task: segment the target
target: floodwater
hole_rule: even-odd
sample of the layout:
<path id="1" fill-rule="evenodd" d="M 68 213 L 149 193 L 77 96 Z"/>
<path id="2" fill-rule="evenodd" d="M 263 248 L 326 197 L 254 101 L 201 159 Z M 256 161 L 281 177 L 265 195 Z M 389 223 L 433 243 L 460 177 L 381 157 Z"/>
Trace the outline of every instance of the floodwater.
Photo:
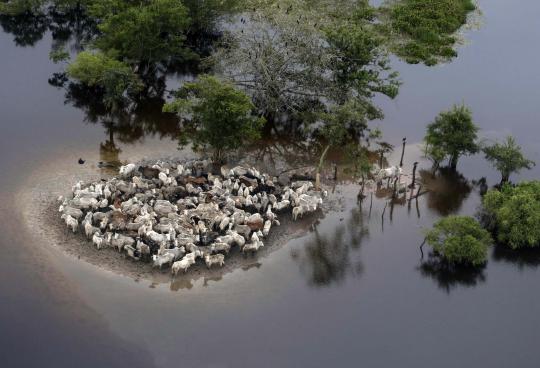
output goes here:
<path id="1" fill-rule="evenodd" d="M 31 190 L 40 184 L 33 173 L 46 171 L 54 178 L 53 160 L 72 162 L 73 170 L 95 171 L 96 160 L 126 159 L 136 150 L 175 149 L 175 122 L 157 114 L 150 101 L 146 110 L 125 118 L 101 117 L 80 97 L 68 99 L 64 90 L 54 88 L 46 82 L 60 68 L 47 60 L 52 36 L 47 32 L 32 46 L 16 46 L 13 33 L 0 33 L 0 128 L 0 201 L 2 210 L 0 217 L 0 360 L 2 367 L 140 366 L 151 367 L 308 367 L 348 366 L 391 367 L 399 366 L 434 367 L 538 367 L 540 355 L 536 342 L 540 339 L 540 294 L 538 290 L 540 255 L 536 252 L 514 253 L 494 248 L 485 269 L 475 273 L 448 274 L 420 256 L 421 231 L 441 216 L 453 213 L 473 215 L 479 203 L 479 191 L 497 182 L 499 175 L 478 156 L 459 161 L 460 176 L 442 178 L 431 184 L 433 191 L 409 203 L 396 203 L 385 208 L 385 201 L 375 198 L 370 212 L 369 197 L 360 205 L 356 202 L 357 185 L 340 183 L 331 196 L 343 199 L 339 210 L 326 213 L 306 235 L 289 241 L 286 245 L 255 260 L 254 267 L 235 270 L 219 277 L 161 284 L 119 276 L 63 254 L 37 241 L 25 227 L 20 189 Z M 540 163 L 537 141 L 539 110 L 538 77 L 540 28 L 537 24 L 540 4 L 533 0 L 514 2 L 497 0 L 479 2 L 483 12 L 481 28 L 464 34 L 469 44 L 459 49 L 459 57 L 452 63 L 432 68 L 395 62 L 404 84 L 396 101 L 379 100 L 387 118 L 379 123 L 387 139 L 399 146 L 402 137 L 408 137 L 406 168 L 418 157 L 415 144 L 421 140 L 426 125 L 440 110 L 463 101 L 470 105 L 485 138 L 500 138 L 512 133 L 530 158 Z M 515 179 L 539 178 L 539 166 Z M 87 159 L 86 166 L 77 166 L 78 157 Z"/>

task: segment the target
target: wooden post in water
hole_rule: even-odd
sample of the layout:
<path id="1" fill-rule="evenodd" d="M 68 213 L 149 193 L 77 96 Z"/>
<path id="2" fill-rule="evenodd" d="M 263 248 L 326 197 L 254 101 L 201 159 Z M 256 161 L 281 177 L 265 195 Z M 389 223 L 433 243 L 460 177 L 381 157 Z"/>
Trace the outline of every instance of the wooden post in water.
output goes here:
<path id="1" fill-rule="evenodd" d="M 403 165 L 403 161 L 405 149 L 406 142 L 406 138 L 405 136 L 402 140 L 402 152 L 400 162 L 400 167 L 404 166 Z"/>
<path id="2" fill-rule="evenodd" d="M 409 188 L 415 188 L 415 183 L 416 173 L 418 162 L 414 162 L 413 166 L 412 181 L 410 185 L 409 184 Z"/>
<path id="3" fill-rule="evenodd" d="M 397 183 L 399 179 L 399 177 L 396 177 L 394 181 L 393 187 L 392 198 L 393 199 L 395 199 L 397 196 Z"/>

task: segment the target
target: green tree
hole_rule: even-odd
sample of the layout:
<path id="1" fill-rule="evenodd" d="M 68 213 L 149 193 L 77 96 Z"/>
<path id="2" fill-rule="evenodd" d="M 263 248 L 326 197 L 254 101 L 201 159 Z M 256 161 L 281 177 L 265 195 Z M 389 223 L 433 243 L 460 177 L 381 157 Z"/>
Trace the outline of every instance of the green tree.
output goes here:
<path id="1" fill-rule="evenodd" d="M 440 113 L 433 122 L 428 125 L 426 134 L 424 141 L 427 148 L 427 152 L 433 160 L 440 162 L 442 158 L 448 157 L 450 166 L 454 170 L 457 166 L 459 157 L 463 155 L 469 155 L 477 153 L 479 149 L 477 142 L 477 137 L 478 127 L 473 123 L 471 110 L 464 105 L 454 105 L 452 109 Z"/>
<path id="2" fill-rule="evenodd" d="M 488 191 L 483 198 L 482 202 L 483 208 L 483 220 L 487 228 L 493 231 L 496 235 L 497 240 L 508 245 L 512 249 L 531 247 L 538 247 L 540 244 L 540 181 L 531 181 L 527 182 L 523 182 L 514 187 L 508 184 L 503 185 L 500 191 L 493 189 Z"/>
<path id="3" fill-rule="evenodd" d="M 494 167 L 501 173 L 501 184 L 508 182 L 509 178 L 512 173 L 516 173 L 523 169 L 531 169 L 535 164 L 534 162 L 524 157 L 520 147 L 512 136 L 508 136 L 503 143 L 497 142 L 490 146 L 483 147 L 483 151 L 486 159 L 491 162 Z"/>
<path id="4" fill-rule="evenodd" d="M 459 38 L 454 34 L 466 23 L 468 14 L 476 9 L 473 0 L 390 0 L 380 9 L 382 16 L 381 28 L 387 37 L 387 41 L 392 51 L 409 63 L 423 63 L 427 65 L 434 65 L 440 62 L 445 61 L 457 56 L 454 47 Z"/>
<path id="5" fill-rule="evenodd" d="M 488 248 L 492 243 L 492 239 L 488 231 L 482 228 L 476 220 L 467 216 L 449 216 L 440 220 L 434 224 L 433 228 L 426 232 L 426 243 L 432 247 L 437 255 L 450 264 L 479 266 L 486 262 Z"/>
<path id="6" fill-rule="evenodd" d="M 254 103 L 269 121 L 276 122 L 285 116 L 289 119 L 296 117 L 306 121 L 314 121 L 306 118 L 307 112 L 321 112 L 333 105 L 340 105 L 355 98 L 372 119 L 381 118 L 382 112 L 373 104 L 372 97 L 377 94 L 395 97 L 399 84 L 396 73 L 390 71 L 387 55 L 382 51 L 381 41 L 373 30 L 374 19 L 368 15 L 371 8 L 366 2 L 356 3 L 359 10 L 335 16 L 330 9 L 325 15 L 319 6 L 301 0 L 266 4 L 250 13 L 249 21 L 227 31 L 223 44 L 211 58 L 216 71 L 226 76 L 252 96 Z"/>
<path id="7" fill-rule="evenodd" d="M 189 58 L 194 55 L 184 44 L 186 38 L 185 34 L 191 24 L 187 9 L 181 0 L 146 0 L 135 1 L 105 0 L 103 1 L 95 1 L 91 9 L 93 15 L 101 19 L 99 28 L 102 33 L 95 41 L 95 46 L 109 55 L 113 55 L 129 64 L 149 64 Z"/>
<path id="8" fill-rule="evenodd" d="M 104 91 L 104 101 L 109 107 L 113 107 L 123 102 L 128 93 L 135 93 L 141 90 L 142 84 L 138 76 L 133 72 L 129 66 L 102 53 L 96 52 L 83 51 L 79 53 L 75 61 L 67 66 L 67 74 L 71 77 L 90 87 L 95 87 Z"/>
<path id="9" fill-rule="evenodd" d="M 320 119 L 324 124 L 320 130 L 321 153 L 316 171 L 316 188 L 319 189 L 320 185 L 320 173 L 324 164 L 327 154 L 331 147 L 347 147 L 353 145 L 358 145 L 358 138 L 368 138 L 372 136 L 368 133 L 372 131 L 368 127 L 369 112 L 366 110 L 366 106 L 355 99 L 351 99 L 343 104 L 333 106 L 329 112 L 325 112 L 318 115 Z M 352 130 L 356 133 L 351 135 Z"/>
<path id="10" fill-rule="evenodd" d="M 230 83 L 221 81 L 215 77 L 207 75 L 201 75 L 196 82 L 186 83 L 176 94 L 176 99 L 164 106 L 164 111 L 178 113 L 187 122 L 191 123 L 192 131 L 188 134 L 193 144 L 195 149 L 211 149 L 213 160 L 218 163 L 224 160 L 226 152 L 238 149 L 243 145 L 259 137 L 264 120 L 253 115 L 254 106 L 249 97 Z"/>

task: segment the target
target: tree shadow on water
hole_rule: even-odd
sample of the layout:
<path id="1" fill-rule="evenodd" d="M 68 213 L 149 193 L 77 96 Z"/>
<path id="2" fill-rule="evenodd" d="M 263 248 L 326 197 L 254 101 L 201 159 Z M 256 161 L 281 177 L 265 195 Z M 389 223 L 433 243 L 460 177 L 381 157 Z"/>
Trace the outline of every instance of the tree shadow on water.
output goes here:
<path id="1" fill-rule="evenodd" d="M 506 246 L 501 244 L 497 244 L 493 249 L 492 258 L 495 262 L 502 262 L 511 264 L 515 266 L 521 270 L 528 268 L 534 269 L 540 266 L 540 248 L 532 248 L 513 250 Z"/>
<path id="2" fill-rule="evenodd" d="M 487 280 L 484 272 L 485 267 L 472 267 L 451 265 L 446 262 L 442 261 L 431 253 L 426 261 L 422 262 L 417 268 L 423 277 L 430 278 L 436 282 L 437 286 L 449 294 L 454 289 L 458 287 L 474 287 L 480 283 L 483 283 Z"/>
<path id="3" fill-rule="evenodd" d="M 434 176 L 430 170 L 420 170 L 419 172 L 422 182 L 428 191 L 427 196 L 427 204 L 429 208 L 434 210 L 444 217 L 459 211 L 463 203 L 469 196 L 473 188 L 470 182 L 459 172 L 448 168 L 440 168 Z"/>
<path id="4" fill-rule="evenodd" d="M 360 209 L 353 209 L 346 223 L 337 225 L 332 232 L 323 233 L 315 226 L 313 232 L 313 236 L 303 248 L 293 252 L 292 256 L 298 263 L 302 272 L 306 277 L 309 285 L 316 287 L 325 287 L 333 285 L 338 285 L 344 282 L 348 276 L 357 277 L 363 273 L 364 266 L 356 253 L 359 250 L 363 240 L 368 234 L 368 229 L 364 221 L 364 215 Z"/>

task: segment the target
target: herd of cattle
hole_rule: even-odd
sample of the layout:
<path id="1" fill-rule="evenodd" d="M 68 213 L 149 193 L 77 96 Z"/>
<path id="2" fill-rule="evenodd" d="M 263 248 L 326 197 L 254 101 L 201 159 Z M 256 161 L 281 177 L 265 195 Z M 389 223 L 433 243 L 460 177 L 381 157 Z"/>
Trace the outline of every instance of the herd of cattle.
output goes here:
<path id="1" fill-rule="evenodd" d="M 267 237 L 272 227 L 279 224 L 278 215 L 290 211 L 294 220 L 306 213 L 317 211 L 326 193 L 314 190 L 312 181 L 293 181 L 286 185 L 279 184 L 277 179 L 261 173 L 254 168 L 238 166 L 230 169 L 224 166 L 214 175 L 207 161 L 192 161 L 182 163 L 157 162 L 153 165 L 143 165 L 129 164 L 121 167 L 117 176 L 110 179 L 88 184 L 76 183 L 69 198 L 59 197 L 61 217 L 72 231 L 76 232 L 81 228 L 86 236 L 97 248 L 112 247 L 134 259 L 153 263 L 155 267 L 171 266 L 172 273 L 176 275 L 180 270 L 184 272 L 201 258 L 209 268 L 213 265 L 223 266 L 225 257 L 233 247 L 237 247 L 243 252 L 255 252 L 264 245 L 263 239 Z"/>

